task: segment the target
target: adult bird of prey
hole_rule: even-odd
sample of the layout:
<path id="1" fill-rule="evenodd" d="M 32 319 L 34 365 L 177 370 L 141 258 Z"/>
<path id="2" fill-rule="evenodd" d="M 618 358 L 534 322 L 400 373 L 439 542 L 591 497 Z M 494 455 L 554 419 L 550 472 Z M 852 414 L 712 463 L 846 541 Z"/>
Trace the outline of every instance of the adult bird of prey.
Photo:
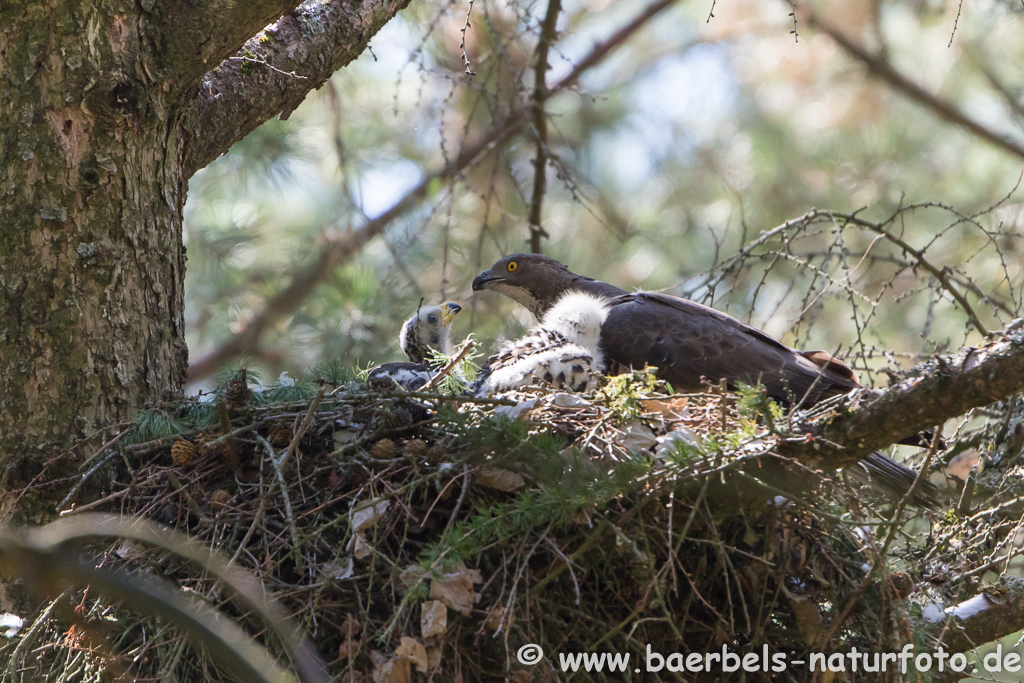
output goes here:
<path id="1" fill-rule="evenodd" d="M 425 385 L 441 367 L 431 361 L 430 349 L 446 354 L 451 353 L 451 323 L 455 316 L 462 309 L 458 304 L 449 302 L 438 306 L 420 307 L 413 316 L 403 324 L 400 334 L 400 347 L 409 359 L 409 362 L 393 362 L 383 364 L 369 372 L 368 383 L 381 385 L 393 382 L 410 390 L 416 390 Z"/>
<path id="2" fill-rule="evenodd" d="M 601 328 L 600 345 L 606 360 L 604 369 L 609 375 L 647 366 L 656 367 L 658 376 L 680 391 L 700 390 L 703 381 L 762 384 L 770 397 L 786 405 L 810 406 L 823 399 L 848 392 L 860 386 L 852 369 L 822 351 L 810 352 L 792 349 L 761 331 L 726 314 L 687 299 L 660 293 L 629 293 L 613 285 L 572 273 L 564 264 L 543 255 L 518 253 L 502 258 L 472 281 L 473 291 L 492 290 L 517 301 L 541 319 L 566 292 L 580 291 L 607 299 L 608 313 Z M 907 491 L 917 476 L 914 471 L 877 452 L 858 463 L 864 471 L 853 473 L 870 475 L 871 481 L 894 496 Z M 916 499 L 929 503 L 934 502 L 934 487 L 925 481 Z"/>
<path id="3" fill-rule="evenodd" d="M 604 359 L 599 342 L 603 322 L 608 312 L 604 298 L 581 292 L 569 292 L 560 298 L 544 315 L 540 322 L 517 341 L 509 343 L 487 361 L 478 380 L 477 393 L 481 396 L 504 391 L 535 383 L 546 383 L 554 388 L 575 391 L 585 391 L 596 387 L 604 365 Z"/>

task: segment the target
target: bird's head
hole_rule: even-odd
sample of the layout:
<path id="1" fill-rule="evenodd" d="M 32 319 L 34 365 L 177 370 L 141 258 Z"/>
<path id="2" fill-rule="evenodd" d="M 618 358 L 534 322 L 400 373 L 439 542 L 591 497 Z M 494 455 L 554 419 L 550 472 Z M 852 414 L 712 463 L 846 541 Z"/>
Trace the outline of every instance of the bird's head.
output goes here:
<path id="1" fill-rule="evenodd" d="M 541 318 L 559 296 L 563 294 L 576 276 L 570 272 L 566 266 L 554 259 L 538 254 L 516 253 L 498 260 L 489 270 L 483 272 L 473 280 L 472 287 L 473 291 L 492 290 L 509 297 L 529 309 L 536 317 Z"/>
<path id="2" fill-rule="evenodd" d="M 457 313 L 462 310 L 460 305 L 450 302 L 437 306 L 421 306 L 412 317 L 404 323 L 400 336 L 400 347 L 413 363 L 427 363 L 430 348 L 446 354 L 450 354 L 450 343 L 451 323 Z"/>

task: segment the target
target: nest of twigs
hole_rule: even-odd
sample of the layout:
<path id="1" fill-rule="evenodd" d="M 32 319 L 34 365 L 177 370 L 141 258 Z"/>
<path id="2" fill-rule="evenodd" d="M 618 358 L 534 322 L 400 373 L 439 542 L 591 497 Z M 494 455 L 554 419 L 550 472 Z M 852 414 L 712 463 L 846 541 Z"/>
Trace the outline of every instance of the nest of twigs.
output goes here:
<path id="1" fill-rule="evenodd" d="M 866 500 L 858 501 L 859 518 L 835 502 L 851 498 L 830 478 L 771 454 L 771 438 L 744 400 L 722 394 L 666 395 L 650 375 L 613 378 L 604 390 L 585 396 L 530 390 L 494 399 L 371 391 L 359 383 L 309 389 L 286 400 L 235 395 L 233 409 L 222 398 L 159 408 L 181 432 L 109 442 L 72 477 L 41 479 L 69 514 L 89 510 L 144 516 L 180 531 L 254 575 L 316 647 L 333 681 L 693 680 L 696 674 L 673 671 L 680 657 L 651 672 L 646 654 L 733 652 L 799 659 L 813 651 L 894 651 L 913 636 L 906 629 L 909 587 L 883 572 L 868 580 L 874 538 Z M 234 680 L 194 641 L 176 628 L 78 585 L 63 592 L 6 647 L 7 681 Z M 286 666 L 289 657 L 258 617 L 236 603 L 211 573 L 136 541 L 120 540 L 80 548 L 101 564 L 170 580 L 234 619 Z M 564 672 L 565 655 L 602 652 L 629 654 L 629 666 L 622 672 Z M 538 644 L 544 654 L 531 666 L 520 662 L 521 647 Z M 776 680 L 778 672 L 747 671 L 746 680 Z M 811 680 L 811 673 L 798 667 L 786 671 L 787 680 Z M 847 673 L 847 680 L 884 680 L 879 674 Z M 74 608 L 75 617 L 51 609 L 60 600 Z M 90 625 L 102 625 L 101 637 L 86 638 Z"/>

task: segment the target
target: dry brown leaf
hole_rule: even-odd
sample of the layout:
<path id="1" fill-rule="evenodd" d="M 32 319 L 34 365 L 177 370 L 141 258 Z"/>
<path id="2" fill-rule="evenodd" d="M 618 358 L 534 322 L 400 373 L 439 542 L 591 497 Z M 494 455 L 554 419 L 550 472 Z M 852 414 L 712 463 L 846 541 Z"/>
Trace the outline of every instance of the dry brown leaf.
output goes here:
<path id="1" fill-rule="evenodd" d="M 427 649 L 428 667 L 431 670 L 437 669 L 440 665 L 442 657 L 442 649 L 439 647 L 432 647 Z"/>
<path id="2" fill-rule="evenodd" d="M 521 474 L 498 468 L 487 467 L 483 467 L 476 476 L 475 482 L 480 485 L 502 491 L 509 492 L 513 491 L 524 486 L 525 480 Z"/>
<path id="3" fill-rule="evenodd" d="M 358 430 L 346 429 L 342 429 L 333 431 L 333 439 L 336 447 L 341 447 L 355 441 L 359 434 Z"/>
<path id="4" fill-rule="evenodd" d="M 646 399 L 640 400 L 644 407 L 645 412 L 659 414 L 665 421 L 673 421 L 683 419 L 686 415 L 686 410 L 688 401 L 685 397 L 681 397 L 664 401 L 657 399 Z"/>
<path id="5" fill-rule="evenodd" d="M 403 658 L 398 657 L 385 661 L 375 668 L 372 676 L 374 683 L 411 683 L 412 679 L 411 664 L 409 660 Z"/>
<path id="6" fill-rule="evenodd" d="M 368 556 L 372 553 L 372 546 L 369 544 L 361 533 L 357 533 L 353 537 L 346 548 L 347 551 L 352 553 L 357 559 L 362 559 Z"/>
<path id="7" fill-rule="evenodd" d="M 633 420 L 619 441 L 620 445 L 628 451 L 632 452 L 649 448 L 657 444 L 657 440 L 652 430 L 645 424 L 639 420 Z"/>
<path id="8" fill-rule="evenodd" d="M 114 552 L 119 558 L 128 562 L 133 562 L 141 559 L 147 556 L 147 549 L 140 544 L 123 538 Z"/>
<path id="9" fill-rule="evenodd" d="M 440 600 L 432 600 L 423 603 L 421 610 L 421 628 L 422 636 L 426 638 L 443 633 L 447 626 L 447 608 Z"/>
<path id="10" fill-rule="evenodd" d="M 348 613 L 345 620 L 340 627 L 341 634 L 347 637 L 354 637 L 361 631 L 361 623 L 355 616 L 350 613 Z"/>
<path id="11" fill-rule="evenodd" d="M 426 649 L 422 643 L 415 639 L 407 636 L 403 636 L 399 645 L 396 649 L 396 656 L 409 660 L 414 664 L 417 670 L 422 673 L 426 672 L 428 668 L 428 661 Z"/>
<path id="12" fill-rule="evenodd" d="M 343 659 L 350 659 L 357 656 L 359 648 L 359 642 L 350 638 L 343 641 L 339 647 L 339 657 Z"/>
<path id="13" fill-rule="evenodd" d="M 397 579 L 404 589 L 410 589 L 426 576 L 426 571 L 421 567 L 417 565 L 412 565 L 399 572 Z"/>
<path id="14" fill-rule="evenodd" d="M 352 526 L 354 530 L 361 531 L 374 525 L 383 515 L 390 505 L 390 501 L 375 498 L 360 505 L 352 514 Z"/>
<path id="15" fill-rule="evenodd" d="M 350 578 L 354 575 L 354 563 L 351 557 L 348 557 L 343 560 L 336 562 L 331 562 L 325 563 L 320 566 L 320 573 L 322 578 L 326 580 L 340 581 Z"/>
<path id="16" fill-rule="evenodd" d="M 473 590 L 473 583 L 482 583 L 482 577 L 479 571 L 466 568 L 460 565 L 459 571 L 443 575 L 440 580 L 431 581 L 430 599 L 440 600 L 448 607 L 466 616 L 470 614 L 473 606 L 478 599 Z"/>
<path id="17" fill-rule="evenodd" d="M 486 626 L 493 631 L 496 631 L 500 627 L 505 613 L 505 609 L 503 605 L 499 604 L 492 607 L 488 612 L 485 622 Z"/>

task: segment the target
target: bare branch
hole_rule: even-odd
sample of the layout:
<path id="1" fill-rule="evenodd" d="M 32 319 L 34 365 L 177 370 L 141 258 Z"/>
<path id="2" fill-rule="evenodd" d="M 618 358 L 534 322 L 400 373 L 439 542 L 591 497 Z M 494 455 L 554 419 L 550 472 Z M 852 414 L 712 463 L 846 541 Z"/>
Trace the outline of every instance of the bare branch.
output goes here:
<path id="1" fill-rule="evenodd" d="M 189 138 L 185 166 L 188 176 L 206 165 L 263 122 L 280 113 L 285 118 L 300 104 L 309 92 L 320 87 L 334 72 L 354 60 L 367 46 L 370 40 L 383 25 L 408 4 L 409 0 L 366 0 L 353 4 L 334 1 L 328 3 L 304 5 L 248 41 L 236 55 L 225 60 L 204 78 L 193 101 L 182 115 L 182 126 Z"/>
<path id="2" fill-rule="evenodd" d="M 221 0 L 179 1 L 154 3 L 150 28 L 160 48 L 155 51 L 157 71 L 161 79 L 166 79 L 183 89 L 191 85 L 223 60 L 238 50 L 246 41 L 263 28 L 297 7 L 302 0 L 256 0 L 241 2 L 225 2 Z"/>
<path id="3" fill-rule="evenodd" d="M 521 117 L 513 117 L 505 127 L 498 129 L 484 139 L 463 152 L 459 157 L 436 172 L 426 177 L 389 210 L 359 229 L 328 237 L 315 262 L 295 275 L 290 285 L 271 299 L 260 313 L 239 333 L 205 357 L 192 364 L 189 371 L 189 382 L 195 382 L 210 375 L 229 359 L 258 347 L 263 331 L 291 311 L 312 292 L 313 288 L 335 268 L 345 263 L 358 253 L 367 242 L 382 233 L 387 226 L 411 209 L 427 194 L 428 190 L 436 181 L 451 178 L 476 163 L 487 153 L 507 139 L 521 127 Z"/>
<path id="4" fill-rule="evenodd" d="M 862 226 L 884 237 L 896 245 L 906 254 L 911 256 L 941 284 L 944 290 L 948 292 L 961 307 L 975 328 L 983 335 L 987 335 L 988 331 L 981 321 L 968 300 L 952 283 L 949 272 L 932 264 L 925 256 L 925 250 L 915 248 L 899 236 L 891 233 L 881 226 L 852 215 L 842 217 L 847 222 Z"/>
<path id="5" fill-rule="evenodd" d="M 871 73 L 885 81 L 911 99 L 926 107 L 942 118 L 969 131 L 975 135 L 1020 158 L 1024 158 L 1024 148 L 1003 135 L 993 131 L 968 116 L 950 102 L 930 93 L 894 68 L 891 63 L 882 56 L 869 53 L 866 49 L 835 28 L 825 22 L 813 12 L 809 12 L 808 21 L 811 26 L 829 35 L 849 54 L 864 63 Z"/>
<path id="6" fill-rule="evenodd" d="M 1017 320 L 1005 329 L 1000 339 L 978 348 L 969 347 L 952 356 L 939 357 L 915 367 L 910 377 L 882 390 L 858 390 L 849 396 L 828 401 L 797 417 L 790 433 L 778 446 L 779 453 L 799 459 L 817 459 L 833 467 L 842 467 L 913 434 L 942 423 L 973 408 L 987 405 L 1024 391 L 1024 326 Z"/>
<path id="7" fill-rule="evenodd" d="M 948 652 L 965 652 L 1013 633 L 1024 628 L 1024 580 L 1018 577 L 1004 576 L 999 585 L 954 606 L 947 611 L 947 618 L 933 624 L 932 633 Z"/>
<path id="8" fill-rule="evenodd" d="M 552 43 L 556 40 L 557 22 L 561 5 L 560 0 L 549 0 L 546 15 L 543 22 L 536 54 L 535 77 L 533 96 L 533 118 L 537 143 L 537 154 L 534 162 L 535 170 L 533 190 L 529 220 L 531 243 L 531 251 L 538 254 L 541 250 L 541 238 L 547 235 L 541 226 L 543 200 L 546 188 L 547 146 L 547 121 L 545 105 L 548 94 L 546 80 L 549 50 Z"/>
<path id="9" fill-rule="evenodd" d="M 510 112 L 504 125 L 493 129 L 472 147 L 463 151 L 458 158 L 426 177 L 390 209 L 358 230 L 328 238 L 313 265 L 297 273 L 289 286 L 270 300 L 259 314 L 240 332 L 205 357 L 190 365 L 188 382 L 193 383 L 208 376 L 229 359 L 243 353 L 250 353 L 258 348 L 263 331 L 294 309 L 332 269 L 346 262 L 359 252 L 368 241 L 380 234 L 392 222 L 413 208 L 427 193 L 429 187 L 439 180 L 443 181 L 455 176 L 479 160 L 487 153 L 520 131 L 529 113 L 524 107 Z M 598 63 L 617 46 L 623 43 L 661 11 L 673 4 L 677 0 L 656 0 L 630 22 L 606 40 L 596 45 L 576 66 L 571 72 L 549 89 L 549 95 L 572 87 L 584 72 Z"/>

